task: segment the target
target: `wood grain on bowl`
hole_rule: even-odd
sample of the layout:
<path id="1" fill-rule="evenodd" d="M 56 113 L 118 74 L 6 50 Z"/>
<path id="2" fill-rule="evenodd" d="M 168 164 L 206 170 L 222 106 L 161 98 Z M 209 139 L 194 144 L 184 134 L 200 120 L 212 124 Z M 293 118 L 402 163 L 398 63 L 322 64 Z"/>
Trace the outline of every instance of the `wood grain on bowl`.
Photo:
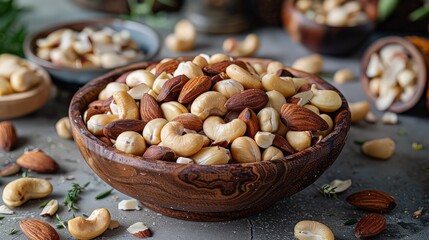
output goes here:
<path id="1" fill-rule="evenodd" d="M 83 114 L 89 103 L 95 100 L 100 92 L 109 82 L 114 81 L 123 73 L 130 71 L 147 67 L 149 63 L 142 63 L 119 69 L 111 72 L 90 82 L 77 92 L 71 101 L 69 112 L 74 138 L 85 160 L 97 175 L 114 188 L 140 201 L 149 208 L 168 216 L 187 220 L 202 221 L 224 221 L 254 215 L 274 205 L 276 201 L 292 195 L 311 184 L 333 163 L 340 153 L 346 139 L 350 125 L 350 115 L 347 103 L 342 95 L 342 107 L 332 115 L 335 123 L 334 130 L 324 139 L 310 148 L 277 160 L 243 164 L 206 165 L 180 164 L 158 160 L 149 160 L 131 155 L 125 154 L 103 143 L 88 131 L 82 119 Z M 318 84 L 320 89 L 335 89 L 329 84 L 315 76 L 292 69 L 286 69 L 298 77 L 307 77 L 310 82 Z"/>

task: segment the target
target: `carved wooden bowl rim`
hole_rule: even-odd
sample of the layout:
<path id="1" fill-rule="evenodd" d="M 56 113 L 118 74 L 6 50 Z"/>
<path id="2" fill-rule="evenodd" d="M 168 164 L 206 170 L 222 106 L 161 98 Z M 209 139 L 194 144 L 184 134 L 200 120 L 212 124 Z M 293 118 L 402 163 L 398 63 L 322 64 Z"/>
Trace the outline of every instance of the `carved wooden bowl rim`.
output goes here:
<path id="1" fill-rule="evenodd" d="M 227 171 L 235 166 L 239 165 L 245 167 L 257 164 L 270 165 L 274 168 L 279 161 L 291 164 L 301 160 L 313 152 L 329 146 L 339 137 L 344 136 L 344 139 L 339 139 L 341 143 L 346 140 L 351 123 L 349 107 L 345 98 L 337 89 L 327 82 L 314 75 L 287 67 L 285 68 L 297 77 L 304 77 L 317 85 L 321 89 L 329 89 L 338 92 L 342 100 L 342 105 L 332 116 L 334 127 L 331 133 L 314 145 L 308 148 L 278 160 L 255 162 L 257 163 L 236 163 L 220 165 L 202 165 L 192 164 L 186 165 L 160 160 L 148 160 L 141 157 L 119 151 L 112 146 L 108 146 L 87 130 L 86 126 L 82 119 L 84 112 L 91 101 L 95 100 L 99 93 L 108 83 L 116 80 L 120 75 L 129 71 L 145 68 L 156 62 L 143 62 L 116 69 L 89 82 L 76 92 L 71 101 L 69 111 L 69 115 L 72 128 L 76 128 L 78 135 L 73 131 L 75 137 L 81 138 L 85 143 L 85 149 L 89 146 L 103 146 L 107 152 L 103 153 L 104 157 L 110 160 L 118 163 L 140 168 L 156 169 L 158 165 L 170 165 L 171 167 L 190 168 L 194 171 L 210 173 L 210 170 L 214 168 Z M 272 60 L 264 59 L 246 58 L 242 60 L 253 62 L 260 62 L 265 65 Z M 87 95 L 92 95 L 92 99 L 83 99 Z M 345 130 L 346 134 L 343 134 Z"/>

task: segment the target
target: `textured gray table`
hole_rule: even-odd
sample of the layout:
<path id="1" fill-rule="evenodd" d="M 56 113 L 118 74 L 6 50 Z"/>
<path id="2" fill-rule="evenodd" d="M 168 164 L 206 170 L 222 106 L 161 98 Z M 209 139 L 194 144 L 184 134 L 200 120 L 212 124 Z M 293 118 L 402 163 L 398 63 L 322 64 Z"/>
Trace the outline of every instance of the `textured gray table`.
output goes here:
<path id="1" fill-rule="evenodd" d="M 385 214 L 388 223 L 387 228 L 381 235 L 373 239 L 428 239 L 429 231 L 429 214 L 425 214 L 419 219 L 412 219 L 412 213 L 420 207 L 429 208 L 429 158 L 429 134 L 428 113 L 421 108 L 413 114 L 400 115 L 400 125 L 388 126 L 379 123 L 374 125 L 363 123 L 352 126 L 347 142 L 341 154 L 332 167 L 328 169 L 316 183 L 319 186 L 334 179 L 352 179 L 353 183 L 351 188 L 339 196 L 340 201 L 324 198 L 314 185 L 287 199 L 280 201 L 264 212 L 255 216 L 234 221 L 217 223 L 191 222 L 166 217 L 145 208 L 139 211 L 126 212 L 117 209 L 118 200 L 129 198 L 115 190 L 111 196 L 102 200 L 94 200 L 97 194 L 110 188 L 93 173 L 82 158 L 73 141 L 60 139 L 56 134 L 54 126 L 56 121 L 67 114 L 68 103 L 73 93 L 62 90 L 56 93 L 48 104 L 38 111 L 25 117 L 12 120 L 18 129 L 19 143 L 17 149 L 9 153 L 0 151 L 0 164 L 8 160 L 14 160 L 28 147 L 37 147 L 46 151 L 58 161 L 61 167 L 60 173 L 54 175 L 28 174 L 35 177 L 50 177 L 54 187 L 51 197 L 61 201 L 73 182 L 81 183 L 92 182 L 81 196 L 78 205 L 81 209 L 75 215 L 90 214 L 94 208 L 107 207 L 114 218 L 120 221 L 121 227 L 104 233 L 100 238 L 109 239 L 130 239 L 134 238 L 125 230 L 128 226 L 138 221 L 145 223 L 153 232 L 153 239 L 235 239 L 293 239 L 293 228 L 298 221 L 308 219 L 323 222 L 332 229 L 337 239 L 354 239 L 354 226 L 343 226 L 344 221 L 353 218 L 359 219 L 366 212 L 355 209 L 344 201 L 345 197 L 354 192 L 365 189 L 376 189 L 388 192 L 397 200 L 398 205 L 392 212 Z M 21 4 L 32 7 L 31 13 L 25 17 L 31 32 L 55 22 L 94 17 L 104 15 L 78 8 L 69 1 L 41 1 L 20 0 Z M 290 40 L 281 28 L 266 28 L 255 31 L 261 38 L 261 47 L 257 56 L 274 58 L 290 65 L 296 58 L 310 54 L 307 50 Z M 396 154 L 388 161 L 376 161 L 363 156 L 353 141 L 380 137 L 392 137 L 397 145 Z M 19 229 L 18 220 L 30 218 L 41 219 L 39 205 L 44 200 L 35 200 L 13 210 L 17 213 L 0 220 L 0 239 L 26 239 L 21 231 L 12 236 L 6 234 L 13 228 Z M 348 67 L 358 74 L 359 68 L 359 56 L 353 56 L 343 59 L 326 57 L 324 69 L 327 80 L 339 68 Z M 210 54 L 221 51 L 222 40 L 227 37 L 222 35 L 210 36 L 199 35 L 197 48 L 188 55 L 203 52 Z M 338 87 L 351 102 L 366 99 L 358 81 Z M 58 214 L 65 220 L 70 219 L 72 214 L 61 205 Z M 6 183 L 20 176 L 0 178 L 0 193 Z M 72 239 L 71 235 L 64 229 L 57 229 L 62 239 Z M 411 148 L 412 141 L 423 144 L 424 150 L 416 151 Z M 176 56 L 164 48 L 158 57 Z M 400 129 L 404 129 L 407 133 L 404 137 L 397 134 Z M 54 226 L 57 220 L 43 218 Z M 64 180 L 72 176 L 74 180 Z M 168 31 L 161 32 L 164 37 Z"/>

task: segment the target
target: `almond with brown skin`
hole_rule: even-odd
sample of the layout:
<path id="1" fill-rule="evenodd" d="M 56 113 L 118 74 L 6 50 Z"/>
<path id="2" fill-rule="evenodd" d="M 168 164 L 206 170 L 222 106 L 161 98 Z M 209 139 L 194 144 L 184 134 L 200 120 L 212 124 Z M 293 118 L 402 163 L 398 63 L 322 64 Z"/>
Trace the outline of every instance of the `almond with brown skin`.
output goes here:
<path id="1" fill-rule="evenodd" d="M 142 96 L 142 98 L 140 102 L 140 115 L 142 120 L 147 123 L 148 122 L 156 118 L 162 118 L 163 114 L 161 109 L 154 97 L 146 93 Z"/>
<path id="2" fill-rule="evenodd" d="M 234 60 L 232 61 L 227 60 L 219 62 L 211 64 L 210 64 L 204 67 L 203 70 L 206 74 L 211 75 L 216 75 L 222 72 L 225 72 L 227 67 L 232 64 L 235 64 L 243 68 L 243 69 L 247 70 L 247 67 L 245 63 L 239 60 Z"/>
<path id="3" fill-rule="evenodd" d="M 21 168 L 18 164 L 14 163 L 12 163 L 4 167 L 0 170 L 0 177 L 5 177 L 13 175 L 18 173 L 21 169 Z"/>
<path id="4" fill-rule="evenodd" d="M 289 143 L 285 138 L 280 135 L 276 134 L 275 135 L 272 145 L 280 149 L 286 155 L 292 154 L 296 152 L 296 151 Z"/>
<path id="5" fill-rule="evenodd" d="M 236 94 L 229 98 L 225 104 L 225 106 L 228 110 L 237 111 L 241 111 L 245 109 L 245 108 L 249 108 L 256 112 L 260 110 L 265 107 L 268 102 L 268 95 L 263 90 L 259 89 L 248 89 Z"/>
<path id="6" fill-rule="evenodd" d="M 141 120 L 131 119 L 119 119 L 121 120 L 114 121 L 106 125 L 103 129 L 103 134 L 110 139 L 115 139 L 122 133 L 126 131 L 132 131 L 140 133 L 143 131 L 144 127 L 146 124 L 145 122 Z"/>
<path id="7" fill-rule="evenodd" d="M 203 123 L 201 119 L 197 116 L 191 113 L 183 113 L 185 114 L 181 114 L 171 120 L 174 121 L 181 122 L 185 129 L 188 129 L 193 130 L 198 132 L 198 131 L 202 130 L 203 127 Z"/>
<path id="8" fill-rule="evenodd" d="M 54 159 L 53 159 L 48 155 L 42 151 L 37 149 L 36 150 L 32 150 L 25 153 L 19 157 L 16 161 L 17 164 L 24 168 L 40 173 L 53 173 L 58 171 L 59 170 L 59 166 Z"/>
<path id="9" fill-rule="evenodd" d="M 366 190 L 358 192 L 352 194 L 345 199 L 350 204 L 356 207 L 366 210 L 378 212 L 387 212 L 392 210 L 397 206 L 396 202 L 394 198 L 388 194 L 384 192 L 376 190 Z"/>
<path id="10" fill-rule="evenodd" d="M 292 73 L 285 69 L 281 69 L 277 70 L 275 74 L 281 77 L 294 77 L 294 75 Z"/>
<path id="11" fill-rule="evenodd" d="M 241 112 L 239 111 L 229 111 L 224 117 L 224 118 L 225 123 L 231 122 L 233 120 L 238 118 Z"/>
<path id="12" fill-rule="evenodd" d="M 116 82 L 122 83 L 126 83 L 126 79 L 128 75 L 129 75 L 134 71 L 129 71 L 127 72 L 126 72 L 119 76 L 115 81 Z"/>
<path id="13" fill-rule="evenodd" d="M 20 220 L 19 225 L 24 234 L 26 235 L 28 239 L 33 240 L 60 240 L 60 238 L 58 234 L 54 228 L 46 222 L 38 220 L 33 220 L 28 219 L 24 220 Z"/>
<path id="14" fill-rule="evenodd" d="M 0 122 L 0 148 L 4 149 L 5 151 L 9 151 L 13 150 L 17 143 L 17 137 L 16 130 L 12 122 L 8 121 L 2 121 L 4 122 Z"/>
<path id="15" fill-rule="evenodd" d="M 212 77 L 211 77 L 210 81 L 211 79 L 211 86 L 214 86 L 217 82 L 227 79 L 229 79 L 228 73 L 227 75 L 226 72 L 222 72 L 218 74 Z"/>
<path id="16" fill-rule="evenodd" d="M 185 84 L 189 81 L 188 77 L 184 75 L 180 75 L 167 80 L 165 83 L 161 88 L 159 93 L 156 99 L 159 102 L 164 102 L 176 100 Z"/>
<path id="17" fill-rule="evenodd" d="M 327 130 L 329 127 L 325 120 L 322 119 L 319 115 L 308 109 L 304 107 L 293 104 L 289 104 L 287 103 L 282 106 L 280 114 L 281 116 L 281 120 L 286 126 L 289 130 L 296 131 L 320 131 Z"/>
<path id="18" fill-rule="evenodd" d="M 357 224 L 355 228 L 355 236 L 359 239 L 364 238 L 368 238 L 376 236 L 380 234 L 385 228 L 386 224 L 386 220 L 384 216 L 380 214 L 372 213 L 371 213 L 362 217 Z"/>
<path id="19" fill-rule="evenodd" d="M 242 120 L 246 125 L 247 126 L 245 135 L 250 137 L 253 138 L 259 130 L 259 121 L 256 114 L 255 115 L 254 111 L 249 108 L 245 108 L 239 115 L 238 118 Z"/>
<path id="20" fill-rule="evenodd" d="M 180 61 L 175 59 L 165 62 L 157 64 L 155 68 L 156 76 L 160 75 L 161 73 L 165 72 L 169 74 L 173 74 L 174 72 L 177 68 L 180 63 Z"/>
<path id="21" fill-rule="evenodd" d="M 104 136 L 101 136 L 97 138 L 108 146 L 113 146 L 113 144 L 110 139 Z"/>
<path id="22" fill-rule="evenodd" d="M 147 149 L 143 155 L 143 159 L 144 158 L 151 160 L 158 160 L 171 161 L 175 161 L 176 157 L 176 156 L 175 152 L 171 149 L 167 147 L 163 146 L 153 145 Z"/>
<path id="23" fill-rule="evenodd" d="M 206 76 L 199 76 L 194 78 L 193 78 L 186 83 L 183 87 L 178 98 L 178 102 L 184 104 L 189 103 L 196 99 L 198 96 L 207 91 L 212 87 L 210 77 Z"/>

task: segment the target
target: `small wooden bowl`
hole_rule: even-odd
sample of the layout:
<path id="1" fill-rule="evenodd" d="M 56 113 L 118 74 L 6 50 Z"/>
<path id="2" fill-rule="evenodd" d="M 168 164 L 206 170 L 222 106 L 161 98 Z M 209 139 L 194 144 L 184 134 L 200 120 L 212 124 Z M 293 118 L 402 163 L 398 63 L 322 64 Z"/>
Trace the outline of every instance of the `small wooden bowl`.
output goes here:
<path id="1" fill-rule="evenodd" d="M 106 145 L 88 131 L 82 119 L 88 104 L 97 98 L 98 94 L 108 83 L 116 80 L 121 74 L 133 70 L 146 68 L 149 63 L 142 63 L 115 70 L 88 83 L 75 94 L 70 105 L 69 112 L 74 140 L 87 163 L 100 178 L 119 191 L 141 201 L 143 205 L 161 214 L 186 220 L 203 221 L 222 221 L 245 217 L 256 214 L 274 205 L 276 201 L 295 194 L 311 184 L 333 163 L 340 153 L 344 145 L 350 126 L 350 114 L 346 100 L 341 93 L 342 105 L 340 109 L 333 114 L 334 128 L 332 132 L 320 142 L 309 148 L 279 160 L 243 164 L 209 165 L 200 165 L 180 164 L 158 160 L 152 161 L 132 155 L 126 154 Z M 317 77 L 303 72 L 287 68 L 291 73 L 298 77 L 306 77 L 321 88 L 335 90 L 333 86 Z"/>
<path id="2" fill-rule="evenodd" d="M 374 103 L 377 99 L 377 95 L 376 97 L 369 89 L 369 84 L 370 80 L 366 74 L 367 67 L 369 63 L 370 58 L 373 53 L 377 53 L 385 46 L 391 44 L 399 44 L 405 48 L 409 55 L 416 63 L 420 70 L 417 74 L 417 89 L 414 95 L 409 101 L 405 102 L 401 102 L 397 101 L 392 104 L 388 109 L 388 111 L 399 113 L 409 110 L 417 104 L 423 97 L 426 87 L 428 79 L 428 68 L 429 64 L 425 58 L 416 46 L 411 43 L 404 38 L 392 36 L 388 37 L 381 38 L 374 42 L 366 51 L 362 59 L 361 64 L 361 82 L 365 93 Z"/>
<path id="3" fill-rule="evenodd" d="M 0 96 L 0 118 L 13 118 L 23 116 L 32 112 L 42 107 L 48 100 L 50 95 L 51 89 L 51 79 L 48 73 L 42 68 L 30 62 L 27 63 L 32 66 L 32 68 L 37 70 L 43 77 L 41 83 L 34 88 L 26 92 L 10 94 L 11 95 Z"/>
<path id="4" fill-rule="evenodd" d="M 368 4 L 364 6 L 370 21 L 364 24 L 353 26 L 336 27 L 320 24 L 308 18 L 300 11 L 295 8 L 295 4 L 296 0 L 287 0 L 283 2 L 282 11 L 282 22 L 285 29 L 293 41 L 300 43 L 312 51 L 323 54 L 337 56 L 345 55 L 357 50 L 368 38 L 375 28 L 375 24 L 374 1 L 368 1 Z"/>

